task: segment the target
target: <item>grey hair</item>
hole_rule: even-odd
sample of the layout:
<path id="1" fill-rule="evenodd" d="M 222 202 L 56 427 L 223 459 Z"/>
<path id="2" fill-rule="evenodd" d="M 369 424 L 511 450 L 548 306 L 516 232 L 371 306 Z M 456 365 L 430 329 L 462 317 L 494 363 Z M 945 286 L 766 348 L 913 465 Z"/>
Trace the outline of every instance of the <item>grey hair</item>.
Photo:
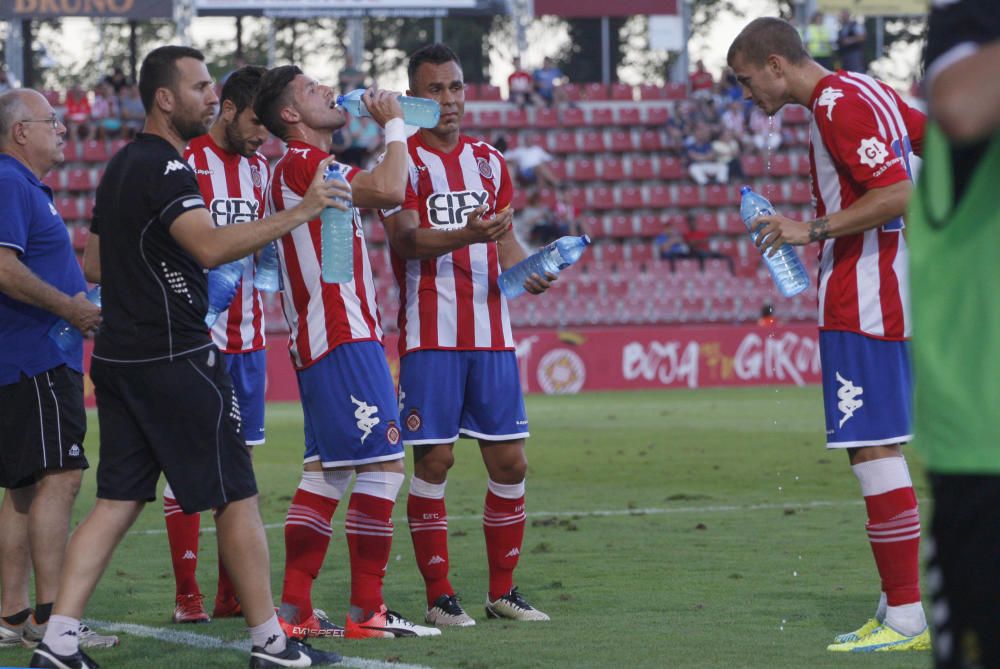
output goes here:
<path id="1" fill-rule="evenodd" d="M 0 93 L 0 145 L 6 144 L 13 125 L 24 117 L 28 112 L 27 108 L 24 101 L 26 89 L 14 89 Z"/>

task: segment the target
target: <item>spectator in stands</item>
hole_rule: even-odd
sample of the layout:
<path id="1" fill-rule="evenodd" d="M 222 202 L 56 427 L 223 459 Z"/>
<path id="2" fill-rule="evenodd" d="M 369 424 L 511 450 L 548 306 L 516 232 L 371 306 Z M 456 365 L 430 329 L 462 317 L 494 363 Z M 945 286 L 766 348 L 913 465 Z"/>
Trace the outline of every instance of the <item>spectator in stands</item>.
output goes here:
<path id="1" fill-rule="evenodd" d="M 91 107 L 87 94 L 79 83 L 75 81 L 67 92 L 65 103 L 64 124 L 67 128 L 66 138 L 84 139 L 89 135 L 90 129 L 89 125 L 91 120 Z"/>
<path id="2" fill-rule="evenodd" d="M 95 88 L 91 114 L 97 128 L 97 139 L 102 141 L 109 136 L 117 134 L 121 129 L 122 124 L 119 103 L 111 85 L 106 82 L 102 82 Z"/>
<path id="3" fill-rule="evenodd" d="M 707 185 L 711 176 L 719 183 L 728 183 L 728 166 L 725 162 L 721 162 L 713 147 L 710 128 L 705 122 L 698 122 L 695 128 L 694 134 L 685 141 L 684 149 L 690 175 L 693 180 L 700 185 Z"/>
<path id="4" fill-rule="evenodd" d="M 781 145 L 783 140 L 781 131 L 782 127 L 781 115 L 768 116 L 759 108 L 755 106 L 751 112 L 749 123 L 749 130 L 751 134 L 751 140 L 758 151 L 770 153 L 776 151 Z"/>
<path id="5" fill-rule="evenodd" d="M 518 212 L 516 218 L 515 236 L 523 240 L 523 244 L 531 249 L 535 249 L 551 240 L 552 223 L 554 218 L 552 210 L 542 201 L 541 194 L 538 189 L 532 189 L 528 194 L 526 206 Z"/>
<path id="6" fill-rule="evenodd" d="M 676 229 L 672 221 L 668 219 L 663 230 L 656 238 L 654 242 L 654 246 L 659 257 L 670 262 L 672 272 L 674 269 L 674 261 L 678 258 L 691 258 L 691 250 L 683 235 Z"/>
<path id="7" fill-rule="evenodd" d="M 746 112 L 745 105 L 740 101 L 729 102 L 726 109 L 722 114 L 720 120 L 720 124 L 723 131 L 730 130 L 735 133 L 737 137 L 742 137 L 746 131 Z"/>
<path id="8" fill-rule="evenodd" d="M 815 61 L 828 70 L 835 70 L 833 59 L 833 51 L 836 39 L 827 26 L 822 12 L 817 11 L 813 15 L 803 34 L 803 41 L 809 54 Z"/>
<path id="9" fill-rule="evenodd" d="M 725 260 L 731 274 L 735 274 L 735 269 L 732 257 L 711 248 L 711 240 L 714 235 L 711 231 L 697 229 L 696 220 L 693 215 L 689 215 L 688 222 L 689 229 L 683 236 L 689 248 L 689 257 L 696 258 L 699 262 L 700 268 L 704 271 L 706 259 L 715 258 Z"/>
<path id="10" fill-rule="evenodd" d="M 864 73 L 868 69 L 865 60 L 864 49 L 866 38 L 866 31 L 863 23 L 853 19 L 848 9 L 843 9 L 840 14 L 840 24 L 837 36 L 837 52 L 840 62 L 840 67 L 844 70 Z"/>
<path id="11" fill-rule="evenodd" d="M 718 161 L 727 164 L 728 168 L 728 176 L 734 176 L 738 178 L 742 178 L 743 174 L 740 160 L 740 156 L 742 151 L 740 142 L 736 133 L 731 128 L 724 128 L 718 138 L 712 142 L 712 147 L 716 155 Z"/>
<path id="12" fill-rule="evenodd" d="M 691 94 L 695 97 L 710 97 L 715 85 L 713 77 L 706 69 L 703 60 L 698 60 L 696 64 L 696 70 L 689 75 Z"/>
<path id="13" fill-rule="evenodd" d="M 691 112 L 691 104 L 689 100 L 684 100 L 678 105 L 668 119 L 666 125 L 666 129 L 669 140 L 669 144 L 674 147 L 682 147 L 688 136 L 692 133 L 693 129 L 690 118 Z"/>
<path id="14" fill-rule="evenodd" d="M 518 180 L 523 185 L 537 185 L 554 188 L 559 187 L 559 181 L 546 163 L 553 161 L 553 156 L 540 146 L 520 146 L 505 152 L 504 157 L 508 163 L 513 163 Z"/>
<path id="15" fill-rule="evenodd" d="M 338 75 L 338 85 L 341 93 L 346 93 L 361 88 L 365 88 L 365 84 L 366 76 L 363 70 L 356 67 L 353 56 L 350 52 L 345 52 L 345 63 Z"/>
<path id="16" fill-rule="evenodd" d="M 348 144 L 346 149 L 337 154 L 339 162 L 366 169 L 375 152 L 381 145 L 382 134 L 379 126 L 369 119 L 351 116 L 347 125 L 342 129 Z"/>
<path id="17" fill-rule="evenodd" d="M 719 81 L 719 98 L 721 104 L 727 104 L 734 101 L 743 103 L 743 95 L 742 88 L 736 78 L 735 74 L 731 68 L 726 67 Z"/>
<path id="18" fill-rule="evenodd" d="M 117 98 L 123 88 L 131 83 L 124 73 L 120 66 L 115 66 L 111 74 L 105 76 L 101 83 L 107 83 Z"/>
<path id="19" fill-rule="evenodd" d="M 568 235 L 576 236 L 589 234 L 587 227 L 580 217 L 580 211 L 574 201 L 574 194 L 562 184 L 557 191 L 557 198 L 554 211 L 556 227 L 560 232 L 559 236 Z"/>
<path id="20" fill-rule="evenodd" d="M 15 88 L 19 87 L 19 83 L 7 72 L 6 66 L 0 65 L 0 93 Z"/>
<path id="21" fill-rule="evenodd" d="M 756 324 L 761 327 L 775 327 L 778 323 L 777 319 L 774 314 L 774 310 L 772 304 L 766 303 L 762 306 L 760 316 Z"/>
<path id="22" fill-rule="evenodd" d="M 550 57 L 545 57 L 541 68 L 536 69 L 533 74 L 534 85 L 536 92 L 548 106 L 558 106 L 565 102 L 565 93 L 561 85 L 565 76 Z"/>
<path id="23" fill-rule="evenodd" d="M 145 119 L 145 112 L 137 87 L 133 85 L 122 87 L 120 103 L 120 109 L 122 122 L 126 136 L 131 139 L 142 129 Z"/>
<path id="24" fill-rule="evenodd" d="M 520 56 L 513 59 L 514 71 L 508 78 L 509 101 L 523 108 L 536 102 L 536 96 L 534 90 L 534 80 L 533 75 L 522 68 Z"/>

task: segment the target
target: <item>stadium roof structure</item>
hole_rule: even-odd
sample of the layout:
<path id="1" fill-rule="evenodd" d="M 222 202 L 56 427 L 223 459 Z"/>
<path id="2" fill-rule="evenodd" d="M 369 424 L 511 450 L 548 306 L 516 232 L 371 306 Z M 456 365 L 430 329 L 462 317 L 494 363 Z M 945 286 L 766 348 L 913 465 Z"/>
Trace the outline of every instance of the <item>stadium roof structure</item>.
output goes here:
<path id="1" fill-rule="evenodd" d="M 534 0 L 534 12 L 535 16 L 552 15 L 569 18 L 626 17 L 636 15 L 675 15 L 679 14 L 678 5 L 678 0 L 618 0 L 611 2 L 604 0 Z"/>
<path id="2" fill-rule="evenodd" d="M 252 15 L 285 18 L 305 18 L 326 16 L 343 17 L 382 16 L 427 17 L 439 16 L 502 14 L 509 13 L 509 6 L 506 0 L 194 0 L 194 6 L 198 16 L 225 16 Z"/>

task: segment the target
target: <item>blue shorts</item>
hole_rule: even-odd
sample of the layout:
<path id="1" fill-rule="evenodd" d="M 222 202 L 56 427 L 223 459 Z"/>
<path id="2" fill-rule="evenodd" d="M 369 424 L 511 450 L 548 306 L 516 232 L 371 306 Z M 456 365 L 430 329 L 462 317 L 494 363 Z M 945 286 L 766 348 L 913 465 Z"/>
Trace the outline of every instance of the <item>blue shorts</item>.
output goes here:
<path id="1" fill-rule="evenodd" d="M 247 446 L 262 445 L 265 440 L 265 422 L 266 350 L 262 350 L 233 354 L 223 354 L 226 368 L 231 377 L 240 412 L 242 424 L 242 434 Z"/>
<path id="2" fill-rule="evenodd" d="M 821 330 L 819 338 L 828 448 L 844 448 L 898 444 L 912 440 L 912 385 L 908 342 L 881 340 L 850 332 Z"/>
<path id="3" fill-rule="evenodd" d="M 403 449 L 399 424 L 399 410 L 392 378 L 382 345 L 376 341 L 341 344 L 308 368 L 298 371 L 297 378 L 304 415 L 305 445 L 304 462 L 320 461 L 324 467 L 354 466 L 403 458 Z"/>
<path id="4" fill-rule="evenodd" d="M 424 445 L 454 443 L 460 435 L 488 441 L 510 441 L 529 437 L 528 426 L 516 356 L 513 351 L 473 351 L 427 350 L 408 353 L 400 360 L 400 416 L 403 423 L 405 445 Z"/>

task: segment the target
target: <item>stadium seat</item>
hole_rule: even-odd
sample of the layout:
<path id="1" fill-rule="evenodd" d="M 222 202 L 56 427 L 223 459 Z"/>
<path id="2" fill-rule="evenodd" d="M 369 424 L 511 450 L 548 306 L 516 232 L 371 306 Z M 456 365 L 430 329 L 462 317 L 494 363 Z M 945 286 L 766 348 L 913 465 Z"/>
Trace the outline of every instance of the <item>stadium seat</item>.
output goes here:
<path id="1" fill-rule="evenodd" d="M 582 92 L 580 84 L 571 83 L 567 83 L 561 86 L 567 100 L 571 102 L 579 102 L 582 98 Z"/>
<path id="2" fill-rule="evenodd" d="M 669 119 L 669 109 L 664 106 L 651 106 L 646 108 L 645 124 L 651 126 L 664 126 Z"/>
<path id="3" fill-rule="evenodd" d="M 69 140 L 67 140 L 63 147 L 65 159 L 65 163 L 68 164 L 80 161 L 80 142 Z"/>
<path id="4" fill-rule="evenodd" d="M 96 189 L 96 182 L 90 169 L 74 168 L 67 172 L 66 177 L 65 190 L 72 191 L 89 191 Z"/>
<path id="5" fill-rule="evenodd" d="M 791 183 L 788 201 L 793 204 L 804 205 L 812 205 L 812 193 L 809 182 L 801 181 L 795 181 Z"/>
<path id="6" fill-rule="evenodd" d="M 596 131 L 588 131 L 584 133 L 581 147 L 582 151 L 590 153 L 602 153 L 606 151 L 606 147 L 603 133 Z"/>
<path id="7" fill-rule="evenodd" d="M 109 158 L 105 143 L 97 140 L 86 140 L 83 145 L 81 158 L 85 162 L 102 163 L 107 161 Z"/>
<path id="8" fill-rule="evenodd" d="M 575 107 L 563 109 L 560 115 L 562 127 L 572 128 L 587 126 L 583 110 Z M 551 110 L 554 114 L 556 110 Z"/>
<path id="9" fill-rule="evenodd" d="M 796 161 L 795 174 L 799 176 L 809 177 L 810 173 L 810 164 L 808 154 L 803 153 L 798 156 Z"/>
<path id="10" fill-rule="evenodd" d="M 529 126 L 528 116 L 525 110 L 516 108 L 514 109 L 508 109 L 503 115 L 500 127 L 507 129 L 521 129 Z"/>
<path id="11" fill-rule="evenodd" d="M 600 162 L 601 172 L 601 178 L 606 181 L 622 181 L 625 177 L 625 171 L 623 162 L 620 158 L 614 157 L 609 157 L 604 159 Z"/>
<path id="12" fill-rule="evenodd" d="M 619 107 L 616 111 L 616 116 L 615 121 L 617 125 L 628 127 L 638 127 L 642 125 L 640 108 L 636 107 Z"/>
<path id="13" fill-rule="evenodd" d="M 793 168 L 790 160 L 788 154 L 779 152 L 771 156 L 769 161 L 769 166 L 765 166 L 769 169 L 770 176 L 783 177 L 790 176 L 793 172 Z"/>
<path id="14" fill-rule="evenodd" d="M 624 209 L 635 209 L 642 208 L 644 204 L 641 188 L 637 186 L 630 185 L 621 187 L 620 194 L 620 201 L 619 206 Z"/>
<path id="15" fill-rule="evenodd" d="M 643 180 L 654 179 L 659 177 L 656 170 L 655 158 L 637 157 L 633 157 L 630 161 L 630 165 L 628 173 L 629 177 L 636 180 Z"/>
<path id="16" fill-rule="evenodd" d="M 657 184 L 650 187 L 647 192 L 646 205 L 657 210 L 674 206 L 696 206 L 694 205 L 684 205 L 679 202 L 674 202 L 673 198 L 671 195 L 669 187 L 661 184 Z"/>
<path id="17" fill-rule="evenodd" d="M 553 153 L 574 153 L 578 151 L 577 136 L 574 131 L 558 131 L 552 139 L 551 149 Z"/>
<path id="18" fill-rule="evenodd" d="M 703 195 L 702 191 L 698 186 L 689 184 L 683 184 L 678 186 L 677 193 L 677 197 L 674 203 L 677 207 L 685 208 L 688 207 L 697 207 L 703 205 Z"/>
<path id="19" fill-rule="evenodd" d="M 593 160 L 587 159 L 578 159 L 572 162 L 572 168 L 570 171 L 570 178 L 576 181 L 591 181 L 597 179 L 596 165 Z"/>
<path id="20" fill-rule="evenodd" d="M 557 203 L 557 194 L 552 188 L 543 188 L 539 191 L 542 202 L 547 206 L 551 208 L 555 207 Z M 585 204 L 587 192 L 583 189 L 579 188 L 573 188 L 569 190 L 571 201 Z"/>
<path id="21" fill-rule="evenodd" d="M 730 274 L 728 260 L 721 258 L 709 258 L 705 260 L 704 269 L 705 274 L 716 276 L 726 275 Z"/>
<path id="22" fill-rule="evenodd" d="M 43 183 L 55 192 L 62 190 L 62 177 L 65 171 L 58 169 L 54 169 L 47 174 L 42 180 Z"/>
<path id="23" fill-rule="evenodd" d="M 558 110 L 553 108 L 540 108 L 535 110 L 535 114 L 533 126 L 539 128 L 556 128 L 561 127 Z"/>
<path id="24" fill-rule="evenodd" d="M 609 99 L 609 95 L 608 88 L 605 84 L 597 82 L 583 84 L 582 95 L 582 99 L 592 101 L 604 101 Z"/>
<path id="25" fill-rule="evenodd" d="M 471 83 L 467 83 L 464 88 L 464 98 L 466 102 L 474 101 L 478 101 L 478 91 L 476 85 Z"/>
<path id="26" fill-rule="evenodd" d="M 611 133 L 610 148 L 611 150 L 617 152 L 628 152 L 634 150 L 635 146 L 633 140 L 631 132 L 626 130 L 617 130 Z"/>
<path id="27" fill-rule="evenodd" d="M 521 188 L 515 188 L 512 197 L 511 206 L 516 210 L 520 210 L 527 206 L 527 193 L 525 189 Z"/>
<path id="28" fill-rule="evenodd" d="M 662 151 L 664 147 L 664 142 L 662 134 L 659 130 L 646 129 L 641 132 L 639 143 L 639 150 L 646 152 Z"/>
<path id="29" fill-rule="evenodd" d="M 632 216 L 619 215 L 615 215 L 606 220 L 607 229 L 610 237 L 618 239 L 626 239 L 634 236 L 634 228 Z M 623 202 L 622 208 L 626 208 Z"/>
<path id="30" fill-rule="evenodd" d="M 129 143 L 129 140 L 122 138 L 117 138 L 111 142 L 108 148 L 108 155 L 113 156 L 116 154 Z"/>
<path id="31" fill-rule="evenodd" d="M 592 240 L 597 240 L 606 237 L 603 219 L 593 214 L 585 214 L 578 217 L 578 222 L 582 230 L 591 237 Z"/>
<path id="32" fill-rule="evenodd" d="M 630 245 L 630 259 L 635 263 L 646 263 L 652 260 L 654 248 L 652 244 L 645 242 Z"/>
<path id="33" fill-rule="evenodd" d="M 629 278 L 617 273 L 604 280 L 604 295 L 612 301 L 618 301 L 624 299 L 630 290 Z"/>
<path id="34" fill-rule="evenodd" d="M 724 234 L 735 235 L 739 235 L 745 233 L 746 229 L 739 212 L 735 211 L 730 211 L 723 214 L 720 229 Z"/>
<path id="35" fill-rule="evenodd" d="M 478 87 L 477 99 L 483 101 L 503 101 L 499 87 L 486 83 L 480 83 Z"/>
<path id="36" fill-rule="evenodd" d="M 615 201 L 614 189 L 608 186 L 603 185 L 595 187 L 591 190 L 590 207 L 597 210 L 615 209 L 617 205 Z M 576 201 L 583 201 L 581 200 L 573 200 Z"/>
<path id="37" fill-rule="evenodd" d="M 597 107 L 590 110 L 590 125 L 594 127 L 609 126 L 614 126 L 614 113 L 612 109 L 608 107 Z"/>
<path id="38" fill-rule="evenodd" d="M 764 173 L 764 162 L 759 156 L 753 155 L 743 155 L 741 158 L 741 167 L 745 176 L 749 178 L 756 178 L 762 176 Z"/>
<path id="39" fill-rule="evenodd" d="M 467 109 L 464 114 L 462 121 L 462 126 L 465 131 L 475 131 L 476 137 L 480 134 L 479 132 L 484 126 L 481 119 L 481 113 L 471 109 Z"/>
<path id="40" fill-rule="evenodd" d="M 565 181 L 567 177 L 567 172 L 566 163 L 561 161 L 550 161 L 546 164 L 549 170 L 558 181 Z"/>
<path id="41" fill-rule="evenodd" d="M 788 202 L 785 190 L 780 183 L 765 183 L 757 190 L 773 204 L 782 204 Z"/>
<path id="42" fill-rule="evenodd" d="M 732 195 L 732 189 L 727 185 L 713 184 L 706 187 L 705 191 L 705 205 L 712 207 L 726 207 L 735 204 Z"/>
<path id="43" fill-rule="evenodd" d="M 634 98 L 633 89 L 630 85 L 622 83 L 612 83 L 610 87 L 610 99 L 618 101 L 632 101 Z"/>
<path id="44" fill-rule="evenodd" d="M 696 215 L 694 219 L 695 223 L 695 228 L 700 232 L 707 232 L 713 234 L 717 232 L 719 227 L 718 220 L 718 215 L 715 213 L 703 212 Z"/>
<path id="45" fill-rule="evenodd" d="M 616 242 L 605 242 L 601 247 L 601 261 L 606 264 L 612 266 L 613 266 L 623 261 L 623 252 L 621 244 Z"/>
<path id="46" fill-rule="evenodd" d="M 520 145 L 526 147 L 539 146 L 548 150 L 547 134 L 531 131 L 526 132 L 522 131 L 520 135 Z"/>
<path id="47" fill-rule="evenodd" d="M 687 96 L 687 87 L 685 83 L 671 82 L 665 86 L 665 97 L 669 100 L 684 100 Z"/>
<path id="48" fill-rule="evenodd" d="M 789 125 L 803 124 L 810 122 L 810 113 L 806 108 L 796 105 L 790 105 L 782 109 L 782 123 Z"/>
<path id="49" fill-rule="evenodd" d="M 639 223 L 638 234 L 642 237 L 655 237 L 662 233 L 664 227 L 668 219 L 666 216 L 655 214 L 644 214 L 639 217 Z"/>
<path id="50" fill-rule="evenodd" d="M 666 100 L 666 89 L 662 86 L 651 84 L 642 84 L 639 86 L 640 98 L 642 100 Z"/>
<path id="51" fill-rule="evenodd" d="M 502 116 L 500 110 L 489 109 L 487 110 L 483 110 L 478 113 L 478 126 L 488 131 L 494 129 L 501 127 L 501 120 Z"/>
<path id="52" fill-rule="evenodd" d="M 84 219 L 85 216 L 83 208 L 78 197 L 74 196 L 61 196 L 55 199 L 55 203 L 56 208 L 63 220 L 68 223 Z M 81 226 L 72 226 L 75 227 L 83 227 Z"/>

